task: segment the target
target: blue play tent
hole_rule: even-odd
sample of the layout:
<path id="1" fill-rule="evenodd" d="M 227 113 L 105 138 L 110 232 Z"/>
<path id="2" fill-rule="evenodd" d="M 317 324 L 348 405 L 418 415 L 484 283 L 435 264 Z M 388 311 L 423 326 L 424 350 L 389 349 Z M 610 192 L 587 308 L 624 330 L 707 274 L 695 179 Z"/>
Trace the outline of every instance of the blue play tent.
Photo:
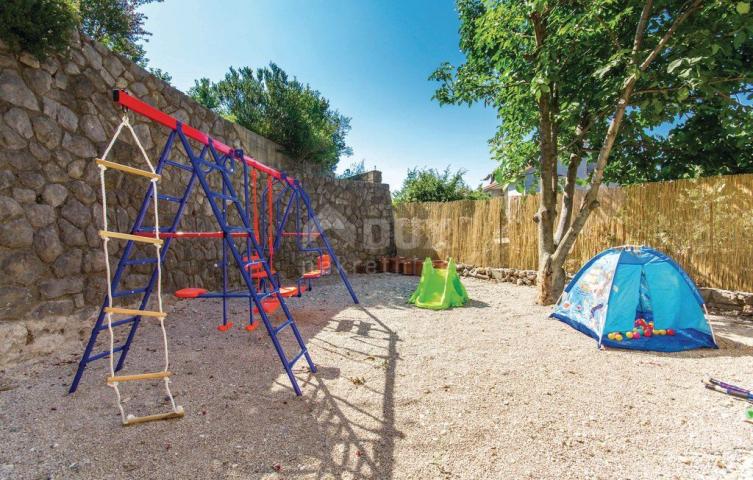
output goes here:
<path id="1" fill-rule="evenodd" d="M 565 289 L 551 316 L 594 338 L 602 345 L 610 347 L 670 352 L 701 348 L 717 348 L 711 327 L 705 317 L 703 299 L 694 283 L 683 269 L 669 257 L 651 248 L 643 246 L 624 246 L 605 250 L 588 261 L 577 273 Z"/>

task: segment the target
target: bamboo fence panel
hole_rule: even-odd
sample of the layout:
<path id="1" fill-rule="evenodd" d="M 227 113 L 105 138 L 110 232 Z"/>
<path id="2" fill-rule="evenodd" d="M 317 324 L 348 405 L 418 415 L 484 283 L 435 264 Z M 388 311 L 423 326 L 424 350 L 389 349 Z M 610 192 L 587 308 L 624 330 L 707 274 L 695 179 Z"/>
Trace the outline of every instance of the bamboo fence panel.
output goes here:
<path id="1" fill-rule="evenodd" d="M 402 204 L 393 206 L 396 232 L 395 239 L 399 255 L 409 257 L 453 258 L 457 261 L 479 265 L 501 265 L 507 263 L 507 250 L 504 215 L 505 198 L 496 198 L 486 201 L 477 201 L 467 200 L 452 202 L 435 202 Z"/>
<path id="2" fill-rule="evenodd" d="M 649 245 L 675 258 L 699 285 L 743 291 L 753 291 L 753 174 L 643 184 L 621 188 L 603 188 L 599 196 L 600 208 L 591 215 L 566 264 L 566 270 L 573 272 L 594 255 L 605 248 L 627 244 Z M 538 208 L 538 197 L 532 195 L 507 199 L 497 198 L 485 201 L 466 201 L 442 203 L 405 204 L 394 207 L 398 255 L 444 257 L 451 256 L 459 261 L 476 265 L 536 269 L 538 260 L 538 230 L 532 219 Z M 583 193 L 577 192 L 575 206 L 579 206 Z"/>

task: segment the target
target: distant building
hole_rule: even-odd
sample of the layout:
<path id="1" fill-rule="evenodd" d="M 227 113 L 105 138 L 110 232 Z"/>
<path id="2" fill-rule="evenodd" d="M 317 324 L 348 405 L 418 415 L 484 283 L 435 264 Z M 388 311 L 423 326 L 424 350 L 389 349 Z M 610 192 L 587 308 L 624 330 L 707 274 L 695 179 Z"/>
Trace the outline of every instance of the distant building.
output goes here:
<path id="1" fill-rule="evenodd" d="M 489 180 L 489 184 L 483 186 L 482 190 L 493 197 L 510 196 L 508 197 L 523 195 L 517 189 L 515 184 L 501 185 L 494 181 L 492 173 L 483 179 L 483 181 Z M 526 193 L 538 193 L 540 189 L 540 183 L 535 174 L 535 168 L 529 167 L 524 174 L 523 184 Z M 581 162 L 578 168 L 577 175 L 577 179 L 588 179 L 595 168 L 595 164 L 591 163 Z M 568 166 L 559 163 L 557 167 L 557 173 L 558 177 L 566 178 Z M 584 190 L 586 188 L 576 184 L 576 189 Z"/>

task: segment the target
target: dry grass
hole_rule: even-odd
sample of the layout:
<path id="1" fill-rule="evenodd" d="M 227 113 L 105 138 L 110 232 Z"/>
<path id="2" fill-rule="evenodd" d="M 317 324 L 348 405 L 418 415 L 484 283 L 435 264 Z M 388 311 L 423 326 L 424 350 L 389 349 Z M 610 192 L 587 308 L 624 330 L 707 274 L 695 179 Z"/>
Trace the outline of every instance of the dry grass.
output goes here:
<path id="1" fill-rule="evenodd" d="M 533 306 L 534 289 L 465 279 L 472 301 L 468 307 L 440 312 L 418 310 L 404 304 L 418 278 L 392 275 L 355 276 L 354 282 L 363 306 L 353 306 L 341 284 L 323 285 L 311 295 L 291 303 L 320 371 L 315 376 L 297 368 L 305 395 L 294 397 L 265 333 L 235 329 L 223 334 L 214 329 L 219 312 L 217 301 L 181 302 L 174 307 L 169 328 L 173 355 L 174 389 L 188 414 L 183 420 L 120 428 L 112 393 L 104 384 L 105 364 L 94 364 L 74 396 L 64 394 L 76 366 L 73 351 L 7 372 L 0 379 L 0 478 L 26 479 L 47 478 L 340 478 L 419 479 L 452 478 L 751 478 L 753 474 L 753 425 L 742 423 L 744 404 L 703 388 L 699 382 L 705 374 L 748 385 L 753 377 L 753 325 L 717 317 L 714 324 L 723 346 L 722 350 L 666 354 L 597 350 L 593 340 L 546 316 L 547 308 Z M 124 385 L 128 408 L 141 414 L 165 409 L 159 384 Z M 131 372 L 140 372 L 156 360 L 159 337 L 155 328 L 143 329 L 127 368 Z M 240 315 L 242 304 L 232 307 Z"/>

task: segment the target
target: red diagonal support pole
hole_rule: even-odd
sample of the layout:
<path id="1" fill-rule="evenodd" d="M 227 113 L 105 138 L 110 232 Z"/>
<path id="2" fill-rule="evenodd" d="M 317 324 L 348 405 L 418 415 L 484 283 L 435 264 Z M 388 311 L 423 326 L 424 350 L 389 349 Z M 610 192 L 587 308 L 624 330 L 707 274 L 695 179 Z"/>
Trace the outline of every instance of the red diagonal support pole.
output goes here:
<path id="1" fill-rule="evenodd" d="M 123 107 L 148 118 L 173 130 L 177 130 L 178 120 L 171 116 L 144 102 L 135 98 L 123 90 L 113 90 L 113 100 Z M 268 174 L 277 179 L 282 181 L 282 175 L 279 171 L 260 162 L 244 154 L 243 160 L 251 167 Z M 205 146 L 209 145 L 209 135 L 196 129 L 187 124 L 182 124 L 182 130 L 185 135 Z M 212 145 L 219 152 L 226 154 L 230 154 L 234 149 L 212 138 Z M 294 185 L 294 179 L 290 178 L 285 179 L 291 186 Z"/>

